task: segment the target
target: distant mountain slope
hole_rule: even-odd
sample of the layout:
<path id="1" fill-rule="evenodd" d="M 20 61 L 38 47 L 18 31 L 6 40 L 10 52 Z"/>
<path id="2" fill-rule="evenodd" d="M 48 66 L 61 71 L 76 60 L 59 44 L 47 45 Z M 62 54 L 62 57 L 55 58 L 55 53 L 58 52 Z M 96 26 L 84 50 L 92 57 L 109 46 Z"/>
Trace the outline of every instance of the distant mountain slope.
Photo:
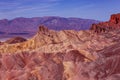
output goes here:
<path id="1" fill-rule="evenodd" d="M 75 18 L 71 18 L 55 17 L 41 17 L 27 18 L 19 17 L 21 18 L 16 18 L 12 20 L 6 20 L 8 19 L 0 20 L 0 34 L 3 33 L 1 34 L 8 33 L 25 33 L 36 32 L 36 28 L 37 29 L 39 25 L 44 24 L 42 25 L 48 26 L 49 29 L 60 30 L 70 29 L 81 30 L 85 30 L 90 28 L 91 24 L 96 23 L 100 22 L 99 21 L 88 19 Z"/>

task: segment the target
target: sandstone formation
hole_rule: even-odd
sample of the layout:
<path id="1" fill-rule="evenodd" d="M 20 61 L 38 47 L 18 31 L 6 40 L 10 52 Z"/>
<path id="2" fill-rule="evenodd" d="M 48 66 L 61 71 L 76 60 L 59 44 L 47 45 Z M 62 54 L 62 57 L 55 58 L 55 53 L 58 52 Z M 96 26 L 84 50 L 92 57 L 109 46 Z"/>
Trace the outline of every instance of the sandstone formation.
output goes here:
<path id="1" fill-rule="evenodd" d="M 2 42 L 0 40 L 0 45 L 2 45 Z"/>
<path id="2" fill-rule="evenodd" d="M 38 53 L 40 52 L 29 53 L 25 52 L 18 54 L 14 54 L 10 55 L 6 54 L 2 54 L 0 60 L 1 65 L 0 66 L 0 73 L 3 73 L 1 74 L 0 75 L 0 79 L 3 80 L 68 80 L 66 79 L 70 80 L 74 77 L 76 73 L 75 73 L 76 71 L 74 71 L 75 67 L 74 63 L 75 65 L 76 63 L 74 62 L 84 62 L 85 56 L 81 55 L 78 51 L 70 51 L 72 52 L 64 53 L 58 53 L 54 54 L 48 53 L 49 54 L 43 53 Z M 72 68 L 73 70 L 71 70 Z M 71 72 L 73 71 L 75 72 Z M 74 67 L 71 67 L 72 66 Z"/>
<path id="3" fill-rule="evenodd" d="M 98 24 L 94 24 L 91 28 L 91 30 L 80 31 L 70 30 L 65 30 L 59 31 L 51 30 L 46 27 L 42 25 L 39 27 L 38 31 L 35 36 L 34 36 L 30 39 L 24 42 L 20 43 L 8 44 L 0 45 L 0 80 L 119 80 L 120 78 L 120 44 L 120 35 L 119 22 L 120 24 L 119 18 L 119 14 L 114 14 L 108 22 L 103 22 Z"/>
<path id="4" fill-rule="evenodd" d="M 110 20 L 105 22 L 101 22 L 97 24 L 93 24 L 91 28 L 89 29 L 93 30 L 98 33 L 101 32 L 107 32 L 111 30 L 119 29 L 120 27 L 120 13 L 116 14 L 111 15 Z"/>
<path id="5" fill-rule="evenodd" d="M 116 24 L 120 24 L 120 12 L 119 14 L 115 14 L 111 15 L 111 17 L 109 21 L 112 23 Z"/>
<path id="6" fill-rule="evenodd" d="M 98 50 L 104 49 L 102 48 L 112 45 L 119 41 L 117 41 L 120 37 L 119 35 L 120 31 L 115 31 L 109 32 L 106 34 L 102 33 L 104 34 L 96 34 L 91 31 L 87 30 L 89 31 L 82 31 L 68 30 L 58 31 L 50 30 L 47 28 L 43 26 L 40 26 L 38 31 L 36 35 L 32 38 L 27 41 L 20 43 L 13 44 L 11 45 L 12 44 L 7 44 L 0 46 L 0 53 L 12 53 L 26 51 L 32 51 L 36 50 L 42 52 L 48 53 L 59 52 L 65 52 L 71 50 L 78 50 L 82 53 L 87 56 L 92 57 L 93 53 L 96 53 L 97 49 Z"/>
<path id="7" fill-rule="evenodd" d="M 86 57 L 81 53 L 77 50 L 72 50 L 68 52 L 64 53 L 65 52 L 59 53 L 39 53 L 38 51 L 36 52 L 28 53 L 30 52 L 25 52 L 13 54 L 1 54 L 0 61 L 0 73 L 3 73 L 1 74 L 0 75 L 0 79 L 3 80 L 119 80 L 120 76 L 120 68 L 119 70 L 120 64 L 120 55 L 119 57 L 120 51 L 120 46 L 116 44 L 104 49 L 97 52 L 98 58 L 95 60 L 94 61 Z M 90 62 L 86 61 L 87 58 L 89 61 Z"/>

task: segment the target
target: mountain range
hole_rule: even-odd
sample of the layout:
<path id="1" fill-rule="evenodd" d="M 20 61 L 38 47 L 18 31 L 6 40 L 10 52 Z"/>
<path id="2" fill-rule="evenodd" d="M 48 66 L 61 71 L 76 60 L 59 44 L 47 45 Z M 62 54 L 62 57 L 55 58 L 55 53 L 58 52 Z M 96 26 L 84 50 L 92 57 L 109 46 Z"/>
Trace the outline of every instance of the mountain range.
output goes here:
<path id="1" fill-rule="evenodd" d="M 90 19 L 72 18 L 68 18 L 60 17 L 50 16 L 48 17 L 39 17 L 27 18 L 21 17 L 10 20 L 6 19 L 0 20 L 0 38 L 4 38 L 18 36 L 23 36 L 28 37 L 34 35 L 37 30 L 38 26 L 40 25 L 44 25 L 48 27 L 49 29 L 58 30 L 68 30 L 72 29 L 77 30 L 85 30 L 90 28 L 91 24 L 96 23 L 100 22 L 99 21 Z"/>

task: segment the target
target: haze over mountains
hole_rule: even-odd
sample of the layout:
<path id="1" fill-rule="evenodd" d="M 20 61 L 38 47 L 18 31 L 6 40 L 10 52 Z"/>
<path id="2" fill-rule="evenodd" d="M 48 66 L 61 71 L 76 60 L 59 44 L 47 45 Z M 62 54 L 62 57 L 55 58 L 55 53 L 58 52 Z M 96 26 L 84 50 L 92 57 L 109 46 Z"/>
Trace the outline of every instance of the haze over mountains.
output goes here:
<path id="1" fill-rule="evenodd" d="M 49 29 L 58 30 L 72 30 L 70 29 L 77 30 L 86 30 L 90 28 L 91 24 L 96 23 L 100 22 L 99 21 L 90 19 L 72 18 L 68 18 L 58 17 L 54 17 L 50 16 L 52 17 L 41 17 L 27 18 L 19 17 L 21 18 L 16 18 L 12 20 L 6 20 L 8 19 L 0 20 L 0 38 L 2 38 L 14 36 L 22 36 L 20 35 L 27 37 L 28 35 L 28 37 L 33 35 L 36 32 L 39 25 L 44 25 L 48 27 Z"/>

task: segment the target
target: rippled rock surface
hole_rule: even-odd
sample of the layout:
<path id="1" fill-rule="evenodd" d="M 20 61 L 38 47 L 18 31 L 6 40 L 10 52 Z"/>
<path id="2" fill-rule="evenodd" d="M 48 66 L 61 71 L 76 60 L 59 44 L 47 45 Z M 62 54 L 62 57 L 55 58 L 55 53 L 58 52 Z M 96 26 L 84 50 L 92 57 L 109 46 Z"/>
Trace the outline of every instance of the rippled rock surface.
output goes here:
<path id="1" fill-rule="evenodd" d="M 0 80 L 119 80 L 120 78 L 120 40 L 120 35 L 119 23 L 120 25 L 119 18 L 119 14 L 111 15 L 111 19 L 107 22 L 100 23 L 98 24 L 93 24 L 93 25 L 90 30 L 81 31 L 69 30 L 65 30 L 59 31 L 51 30 L 46 27 L 42 25 L 39 27 L 38 31 L 34 37 L 26 41 L 18 43 L 9 44 L 5 43 L 1 45 L 0 46 Z"/>

